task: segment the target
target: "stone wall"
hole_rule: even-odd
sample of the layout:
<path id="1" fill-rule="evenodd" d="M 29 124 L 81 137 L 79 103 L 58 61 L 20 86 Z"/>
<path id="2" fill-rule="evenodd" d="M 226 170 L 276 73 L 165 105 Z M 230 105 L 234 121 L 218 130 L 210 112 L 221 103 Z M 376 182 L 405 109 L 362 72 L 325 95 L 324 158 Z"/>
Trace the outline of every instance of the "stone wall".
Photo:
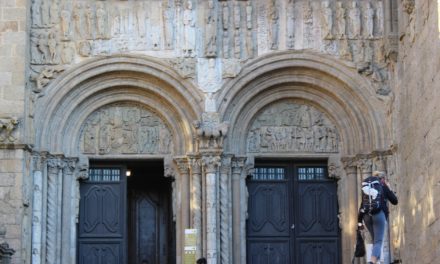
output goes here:
<path id="1" fill-rule="evenodd" d="M 16 143 L 21 142 L 20 137 L 22 125 L 22 119 L 24 115 L 27 49 L 26 45 L 27 33 L 27 0 L 0 0 L 0 227 L 5 228 L 6 234 L 4 239 L 16 252 L 13 256 L 13 263 L 19 263 L 25 257 L 21 250 L 23 241 L 22 237 L 23 231 L 24 211 L 22 189 L 25 164 L 25 152 L 21 147 L 17 147 Z"/>
<path id="2" fill-rule="evenodd" d="M 393 187 L 397 189 L 400 200 L 400 206 L 390 215 L 394 219 L 392 227 L 395 233 L 394 244 L 400 249 L 397 253 L 397 257 L 402 259 L 404 263 L 434 263 L 438 261 L 439 253 L 440 229 L 440 176 L 438 172 L 440 168 L 440 113 L 439 109 L 440 95 L 440 40 L 439 9 L 440 1 L 436 0 L 422 1 L 414 1 L 404 0 L 399 11 L 399 28 L 400 32 L 399 57 L 395 73 L 394 89 L 396 93 L 394 114 L 395 120 L 395 135 L 398 146 L 399 161 Z"/>

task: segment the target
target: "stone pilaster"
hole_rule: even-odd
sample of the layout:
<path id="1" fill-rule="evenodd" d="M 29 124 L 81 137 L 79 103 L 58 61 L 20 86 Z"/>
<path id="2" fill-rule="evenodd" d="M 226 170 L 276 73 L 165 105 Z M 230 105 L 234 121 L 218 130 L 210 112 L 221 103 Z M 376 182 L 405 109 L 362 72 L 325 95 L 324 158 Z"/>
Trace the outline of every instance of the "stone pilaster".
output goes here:
<path id="1" fill-rule="evenodd" d="M 191 156 L 189 159 L 191 171 L 191 192 L 192 196 L 191 198 L 192 220 L 192 224 L 193 228 L 197 229 L 197 242 L 196 259 L 202 257 L 203 248 L 202 247 L 202 177 L 202 161 L 199 157 L 195 156 Z"/>
<path id="2" fill-rule="evenodd" d="M 47 190 L 46 229 L 46 264 L 54 264 L 59 263 L 60 259 L 57 256 L 59 249 L 58 244 L 60 243 L 58 233 L 60 230 L 58 229 L 59 223 L 59 206 L 60 208 L 59 200 L 60 190 L 61 192 L 60 183 L 61 179 L 60 175 L 63 164 L 62 160 L 57 156 L 50 156 L 47 161 L 48 170 L 47 171 Z"/>
<path id="3" fill-rule="evenodd" d="M 176 236 L 176 243 L 181 246 L 177 251 L 177 259 L 182 258 L 183 260 L 184 250 L 184 235 L 185 229 L 190 228 L 190 208 L 189 179 L 189 166 L 187 157 L 175 157 L 174 160 L 178 170 L 179 175 L 176 179 L 176 184 L 175 189 L 177 190 L 176 211 L 177 211 L 176 218 L 176 228 L 179 232 Z"/>
<path id="4" fill-rule="evenodd" d="M 42 262 L 42 244 L 43 218 L 43 174 L 44 170 L 43 165 L 45 162 L 45 153 L 34 153 L 32 158 L 33 166 L 33 187 L 32 198 L 33 202 L 32 209 L 32 240 L 31 244 L 32 252 L 32 263 L 39 264 Z"/>
<path id="5" fill-rule="evenodd" d="M 220 156 L 215 154 L 208 154 L 202 157 L 202 159 L 206 181 L 206 195 L 205 199 L 206 203 L 206 240 L 207 238 L 206 247 L 206 255 L 208 263 L 212 264 L 216 264 L 218 262 L 217 223 L 218 219 L 217 204 L 217 172 L 221 162 Z"/>
<path id="6" fill-rule="evenodd" d="M 231 263 L 231 234 L 230 229 L 231 223 L 231 219 L 230 192 L 231 187 L 230 183 L 231 163 L 232 155 L 224 155 L 222 158 L 220 170 L 220 227 L 221 259 L 221 263 Z"/>
<path id="7" fill-rule="evenodd" d="M 242 263 L 242 255 L 243 253 L 241 248 L 242 242 L 242 232 L 246 231 L 242 229 L 242 223 L 241 225 L 242 217 L 242 200 L 240 195 L 241 191 L 241 183 L 243 171 L 245 165 L 246 157 L 234 157 L 231 162 L 232 172 L 232 202 L 234 205 L 232 209 L 232 224 L 233 242 L 232 246 L 233 252 L 233 263 Z"/>

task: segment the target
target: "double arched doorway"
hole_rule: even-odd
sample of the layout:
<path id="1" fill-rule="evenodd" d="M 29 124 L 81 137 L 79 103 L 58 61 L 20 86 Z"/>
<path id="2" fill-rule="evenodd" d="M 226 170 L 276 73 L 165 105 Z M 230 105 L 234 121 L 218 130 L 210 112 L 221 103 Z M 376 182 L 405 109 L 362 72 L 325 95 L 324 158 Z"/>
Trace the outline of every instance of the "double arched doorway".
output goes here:
<path id="1" fill-rule="evenodd" d="M 81 64 L 65 73 L 47 87 L 45 94 L 35 105 L 35 120 L 44 120 L 34 123 L 35 147 L 33 170 L 34 181 L 48 195 L 33 197 L 41 204 L 33 207 L 33 213 L 40 220 L 33 224 L 33 231 L 40 236 L 33 236 L 32 247 L 36 249 L 33 259 L 49 259 L 48 263 L 82 263 L 81 258 L 89 252 L 103 256 L 97 259 L 105 259 L 116 254 L 105 255 L 109 242 L 93 244 L 94 251 L 82 246 L 82 242 L 92 244 L 81 233 L 86 226 L 91 227 L 108 216 L 107 227 L 119 223 L 124 231 L 117 258 L 120 264 L 128 261 L 130 237 L 144 226 L 142 214 L 148 214 L 148 210 L 164 201 L 162 208 L 168 208 L 166 230 L 172 257 L 166 259 L 170 263 L 182 263 L 185 256 L 185 230 L 196 230 L 193 254 L 197 257 L 206 256 L 210 263 L 244 263 L 259 254 L 266 234 L 256 234 L 258 228 L 265 231 L 264 220 L 283 222 L 266 216 L 277 214 L 259 212 L 257 204 L 270 209 L 275 201 L 301 209 L 313 200 L 317 206 L 315 211 L 288 211 L 283 225 L 292 231 L 292 219 L 310 220 L 310 215 L 323 216 L 318 222 L 332 221 L 332 235 L 315 236 L 316 246 L 332 239 L 338 253 L 351 249 L 357 199 L 356 182 L 376 165 L 375 158 L 385 156 L 389 137 L 384 106 L 376 96 L 373 87 L 351 67 L 327 56 L 305 52 L 282 52 L 261 57 L 246 64 L 238 76 L 226 82 L 214 99 L 218 105 L 217 112 L 204 112 L 203 94 L 189 80 L 182 77 L 167 64 L 159 60 L 145 57 L 118 56 L 98 59 Z M 86 187 L 93 177 L 100 167 L 112 172 L 112 166 L 119 166 L 120 191 L 121 199 L 114 202 L 103 193 L 116 193 L 116 189 L 105 191 L 98 186 L 94 195 Z M 145 175 L 137 184 L 126 185 L 126 168 L 134 164 L 138 171 L 157 171 L 150 184 L 159 183 L 167 194 L 163 199 L 147 188 L 132 196 L 127 195 L 138 185 L 149 185 Z M 296 257 L 301 247 L 295 245 L 305 237 L 289 231 L 289 261 L 301 261 Z M 285 178 L 263 180 L 261 170 L 285 168 Z M 117 222 L 113 216 L 117 213 L 95 208 L 109 208 L 120 201 L 120 218 Z M 138 211 L 130 218 L 130 198 L 147 211 Z M 97 211 L 105 212 L 85 223 L 83 218 Z M 85 199 L 96 205 L 84 210 Z M 284 236 L 279 235 L 273 245 L 279 245 Z M 313 176 L 302 176 L 301 172 L 308 169 Z M 121 226 L 140 218 L 129 228 Z M 319 202 L 331 200 L 331 207 Z M 318 208 L 334 208 L 327 213 Z M 337 254 L 336 261 L 348 257 Z M 96 204 L 97 197 L 103 202 L 101 207 Z M 315 178 L 317 185 L 306 185 Z M 297 203 L 302 199 L 300 194 L 305 194 L 304 203 Z M 162 255 L 161 248 L 157 250 L 153 255 Z M 157 257 L 152 263 L 164 261 Z M 283 195 L 271 195 L 269 190 Z M 161 175 L 169 178 L 162 182 Z"/>

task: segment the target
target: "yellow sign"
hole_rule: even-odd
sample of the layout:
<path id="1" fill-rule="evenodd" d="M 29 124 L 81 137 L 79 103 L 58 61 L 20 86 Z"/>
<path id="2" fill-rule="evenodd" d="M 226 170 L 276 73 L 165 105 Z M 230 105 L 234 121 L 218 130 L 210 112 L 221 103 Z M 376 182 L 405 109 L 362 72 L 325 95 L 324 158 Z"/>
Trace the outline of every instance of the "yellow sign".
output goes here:
<path id="1" fill-rule="evenodd" d="M 184 245 L 184 258 L 183 260 L 184 264 L 192 264 L 196 263 L 196 259 L 197 239 L 197 229 L 185 229 Z"/>

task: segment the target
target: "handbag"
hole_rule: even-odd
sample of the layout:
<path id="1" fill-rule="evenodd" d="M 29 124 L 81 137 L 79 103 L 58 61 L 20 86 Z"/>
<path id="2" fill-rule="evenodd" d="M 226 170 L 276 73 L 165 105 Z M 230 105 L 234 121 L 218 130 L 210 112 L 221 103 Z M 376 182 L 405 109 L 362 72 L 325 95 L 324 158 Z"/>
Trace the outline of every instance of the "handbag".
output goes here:
<path id="1" fill-rule="evenodd" d="M 364 240 L 362 236 L 361 231 L 358 229 L 357 231 L 356 242 L 354 254 L 354 256 L 359 258 L 360 257 L 364 257 L 366 252 Z"/>

